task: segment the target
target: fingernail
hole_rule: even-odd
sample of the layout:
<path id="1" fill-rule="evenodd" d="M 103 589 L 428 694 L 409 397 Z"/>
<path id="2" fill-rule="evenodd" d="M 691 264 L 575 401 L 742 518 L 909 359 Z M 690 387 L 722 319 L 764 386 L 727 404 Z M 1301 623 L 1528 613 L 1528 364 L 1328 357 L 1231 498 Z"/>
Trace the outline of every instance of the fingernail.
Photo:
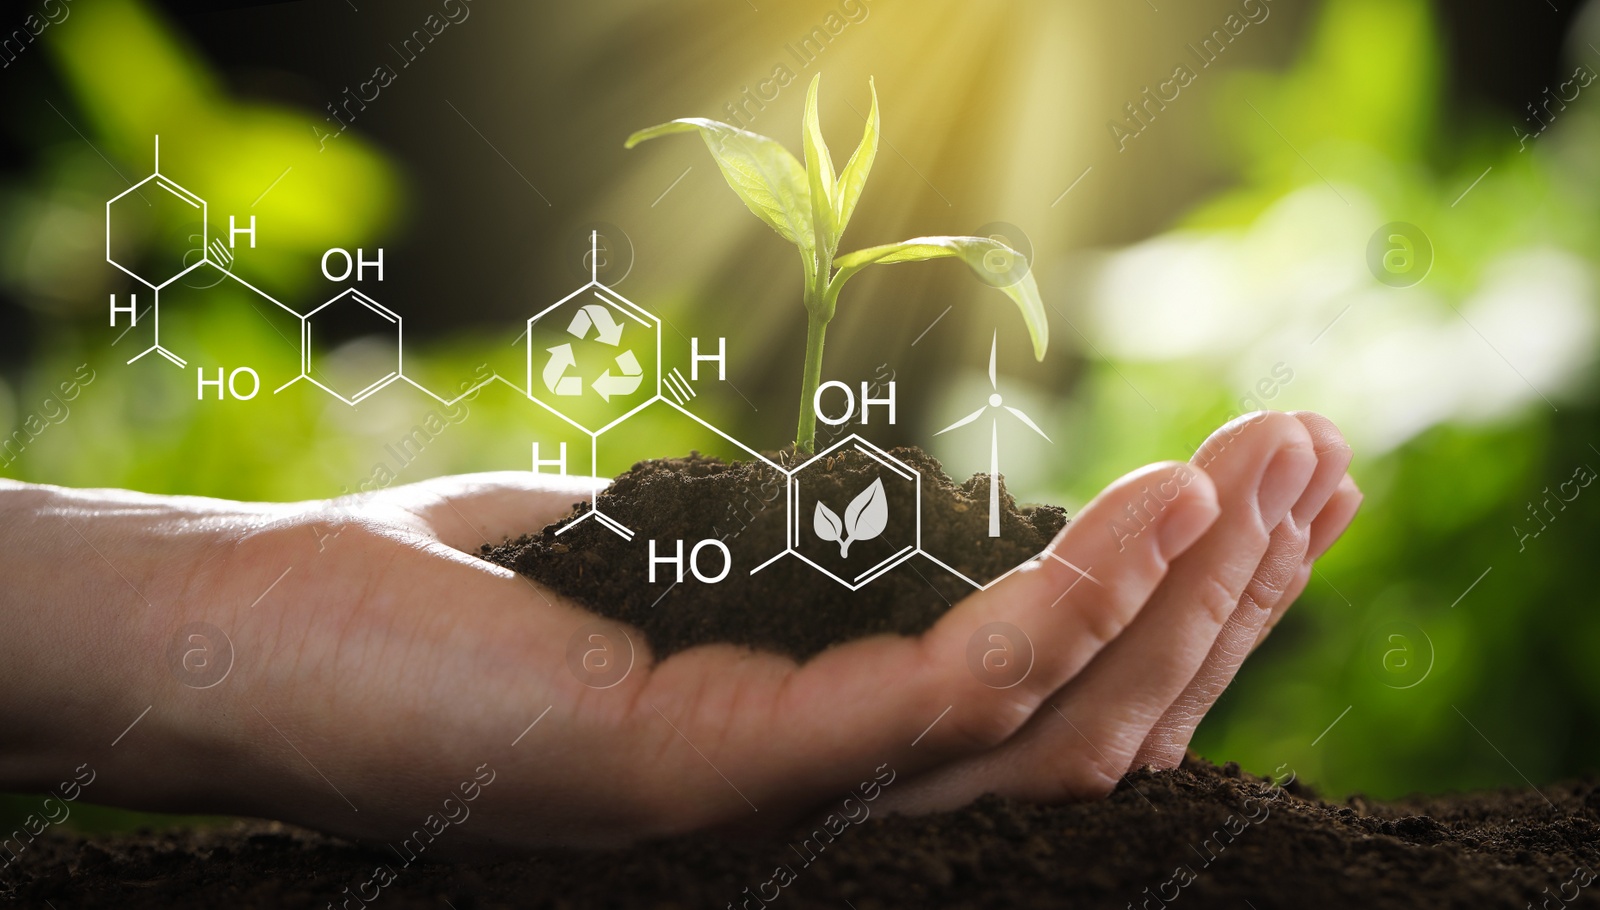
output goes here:
<path id="1" fill-rule="evenodd" d="M 1269 464 L 1262 477 L 1257 493 L 1258 510 L 1266 527 L 1274 527 L 1286 517 L 1289 511 L 1305 490 L 1316 468 L 1317 460 L 1315 453 L 1309 449 L 1291 448 L 1279 452 Z"/>

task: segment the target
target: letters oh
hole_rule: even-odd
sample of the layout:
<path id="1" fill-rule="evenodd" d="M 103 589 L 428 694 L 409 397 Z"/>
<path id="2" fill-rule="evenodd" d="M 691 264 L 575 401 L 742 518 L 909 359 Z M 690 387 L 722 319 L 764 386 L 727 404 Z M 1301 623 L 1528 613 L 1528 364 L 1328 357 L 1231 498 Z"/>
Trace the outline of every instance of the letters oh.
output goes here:
<path id="1" fill-rule="evenodd" d="M 841 382 L 835 380 L 823 383 L 818 387 L 813 400 L 813 406 L 817 419 L 830 426 L 838 426 L 848 422 L 856 410 L 856 398 L 850 387 Z M 873 398 L 871 385 L 864 380 L 860 386 L 861 391 L 860 410 L 862 424 L 870 424 L 870 408 L 874 405 L 888 405 L 888 423 L 893 426 L 896 422 L 896 383 L 892 381 L 887 382 L 887 397 Z M 836 388 L 845 394 L 846 408 L 839 417 L 830 417 L 824 411 L 822 403 L 823 394 L 831 388 Z"/>
<path id="2" fill-rule="evenodd" d="M 719 539 L 708 538 L 697 542 L 691 550 L 687 559 L 688 567 L 696 579 L 707 584 L 719 583 L 730 574 L 732 561 L 730 549 Z M 684 542 L 681 538 L 675 541 L 675 554 L 668 556 L 657 556 L 657 541 L 653 539 L 649 541 L 649 583 L 657 583 L 657 565 L 669 565 L 675 568 L 675 583 L 683 581 L 685 567 Z M 720 551 L 722 562 L 721 570 L 714 575 L 707 575 L 700 566 L 700 556 L 707 547 Z"/>
<path id="3" fill-rule="evenodd" d="M 358 248 L 354 257 L 344 248 L 329 248 L 323 255 L 321 262 L 321 269 L 326 279 L 335 282 L 341 282 L 347 280 L 354 272 L 358 281 L 366 281 L 366 271 L 368 267 L 376 269 L 376 281 L 382 281 L 384 268 L 384 248 L 378 248 L 376 259 L 368 260 L 363 249 Z M 336 275 L 330 265 L 342 261 L 342 270 Z"/>

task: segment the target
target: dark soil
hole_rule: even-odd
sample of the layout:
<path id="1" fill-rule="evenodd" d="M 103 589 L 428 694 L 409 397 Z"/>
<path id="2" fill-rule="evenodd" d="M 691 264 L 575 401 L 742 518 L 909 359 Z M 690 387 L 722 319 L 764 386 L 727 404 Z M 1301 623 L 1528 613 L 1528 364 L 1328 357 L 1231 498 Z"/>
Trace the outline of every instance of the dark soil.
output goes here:
<path id="1" fill-rule="evenodd" d="M 1340 805 L 1320 802 L 1296 783 L 1283 790 L 1237 770 L 1192 761 L 1174 772 L 1136 772 L 1104 802 L 1046 807 L 989 797 L 962 811 L 918 818 L 874 816 L 845 830 L 821 852 L 793 850 L 812 833 L 804 828 L 772 842 L 691 836 L 612 853 L 544 852 L 524 860 L 484 867 L 434 865 L 405 868 L 371 905 L 384 908 L 589 907 L 719 908 L 763 905 L 755 895 L 782 865 L 794 876 L 773 907 L 873 910 L 918 907 L 1026 908 L 1031 907 L 1159 908 L 1175 901 L 1180 908 L 1465 908 L 1562 906 L 1562 895 L 1593 905 L 1600 883 L 1578 892 L 1600 866 L 1600 789 L 1593 781 L 1544 787 L 1543 793 L 1517 791 L 1376 805 L 1354 797 Z M 0 873 L 0 906 L 73 908 L 262 907 L 362 907 L 357 888 L 394 856 L 272 823 L 238 822 L 223 828 L 83 839 L 69 834 L 47 834 Z"/>
<path id="2" fill-rule="evenodd" d="M 917 634 L 975 588 L 929 559 L 915 556 L 853 592 L 791 554 L 752 575 L 750 571 L 786 549 L 784 475 L 761 462 L 726 462 L 694 454 L 687 458 L 641 462 L 615 480 L 598 499 L 599 511 L 639 533 L 631 543 L 591 519 L 557 536 L 564 526 L 590 510 L 584 502 L 571 517 L 536 534 L 484 550 L 485 558 L 544 583 L 598 613 L 642 628 L 657 657 L 706 642 L 730 642 L 806 658 L 838 642 L 880 633 Z M 815 468 L 800 472 L 799 550 L 846 578 L 914 542 L 916 492 L 873 456 L 846 445 Z M 1066 522 L 1066 512 L 1050 505 L 1020 510 L 1001 482 L 1001 537 L 988 537 L 989 479 L 980 473 L 960 486 L 947 478 L 937 460 L 917 449 L 899 448 L 889 453 L 920 474 L 922 548 L 970 579 L 983 583 L 1038 555 Z M 847 559 L 813 533 L 813 507 L 819 499 L 843 515 L 849 502 L 876 479 L 884 480 L 889 506 L 889 525 L 880 537 L 852 544 Z M 675 554 L 674 542 L 683 539 L 686 560 L 695 543 L 708 538 L 724 539 L 733 559 L 728 576 L 717 584 L 701 584 L 690 573 L 674 588 L 674 568 L 660 565 L 657 582 L 650 583 L 648 537 L 658 541 L 657 556 Z M 713 551 L 704 554 L 700 565 L 708 576 L 721 570 L 723 558 Z"/>

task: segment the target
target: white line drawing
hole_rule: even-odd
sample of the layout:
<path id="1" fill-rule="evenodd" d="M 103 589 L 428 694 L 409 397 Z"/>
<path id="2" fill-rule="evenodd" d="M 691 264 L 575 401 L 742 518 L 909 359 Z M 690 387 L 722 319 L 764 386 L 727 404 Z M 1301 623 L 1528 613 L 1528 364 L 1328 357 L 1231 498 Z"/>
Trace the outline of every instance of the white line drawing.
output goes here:
<path id="1" fill-rule="evenodd" d="M 988 375 L 992 390 L 987 404 L 934 434 L 941 435 L 971 423 L 975 421 L 991 410 L 1003 408 L 1031 430 L 1049 442 L 1050 438 L 1029 416 L 1019 409 L 1003 404 L 1002 396 L 998 393 L 996 363 L 997 357 L 997 331 L 992 340 L 988 371 Z M 999 495 L 1000 479 L 998 444 L 998 415 L 994 415 L 991 427 L 991 454 L 989 478 L 989 515 L 988 536 L 995 538 L 1001 536 Z"/>
<path id="2" fill-rule="evenodd" d="M 1046 554 L 1041 554 L 982 585 L 921 548 L 919 473 L 854 433 L 802 464 L 787 468 L 688 409 L 699 393 L 679 368 L 662 371 L 660 318 L 599 281 L 599 232 L 590 232 L 590 282 L 530 318 L 514 344 L 527 344 L 527 367 L 521 383 L 495 372 L 446 398 L 405 372 L 403 318 L 360 290 L 349 286 L 303 314 L 237 274 L 232 236 L 209 236 L 206 202 L 160 172 L 158 135 L 153 173 L 106 203 L 106 261 L 141 284 L 154 300 L 130 299 L 125 307 L 112 300 L 112 327 L 124 335 L 130 326 L 118 326 L 115 316 L 127 312 L 131 325 L 153 324 L 152 344 L 129 360 L 130 364 L 152 353 L 183 369 L 190 362 L 161 344 L 161 291 L 193 271 L 207 267 L 299 321 L 299 373 L 273 391 L 280 394 L 303 381 L 352 407 L 390 386 L 404 384 L 449 407 L 499 382 L 590 438 L 588 474 L 597 475 L 599 436 L 657 403 L 676 411 L 786 478 L 787 546 L 751 570 L 753 575 L 790 554 L 854 591 L 918 554 L 975 589 L 987 589 Z M 910 509 L 915 521 L 910 541 L 881 562 L 845 578 L 799 553 L 799 476 L 808 466 L 846 446 L 872 459 L 917 492 Z M 386 334 L 392 329 L 396 352 L 391 366 L 358 387 L 346 387 L 317 371 L 312 354 L 316 315 L 336 309 L 359 308 Z M 143 209 L 159 204 L 185 223 L 199 219 L 198 246 L 173 261 L 142 255 L 135 261 L 119 262 L 114 233 L 120 208 L 130 198 Z M 855 498 L 840 516 L 818 501 L 813 525 L 826 527 L 845 558 L 851 543 L 880 537 L 888 527 L 887 491 L 881 477 Z M 617 349 L 601 373 L 586 384 L 574 373 L 577 350 L 559 353 L 560 344 L 535 350 L 534 327 L 543 318 L 570 304 L 562 329 L 575 339 Z M 589 497 L 589 508 L 555 532 L 562 535 L 590 519 L 629 542 L 638 532 L 598 509 L 598 485 Z M 610 408 L 603 420 L 566 414 L 558 404 L 589 398 L 591 392 Z M 986 406 L 940 433 L 971 423 L 992 407 L 1004 407 L 1031 429 L 1049 439 L 1027 415 L 1000 402 L 997 389 Z M 991 535 L 997 536 L 997 483 L 991 483 Z M 998 478 L 998 454 L 996 442 L 992 447 L 991 478 Z M 997 337 L 991 347 L 990 380 L 994 386 Z M 289 173 L 286 167 L 268 191 Z"/>
<path id="3" fill-rule="evenodd" d="M 683 405 L 698 395 L 690 383 L 682 374 L 678 368 L 673 368 L 668 374 L 663 377 L 663 383 L 669 396 L 679 405 Z"/>
<path id="4" fill-rule="evenodd" d="M 920 520 L 921 514 L 921 474 L 854 433 L 815 454 L 802 464 L 788 469 L 772 465 L 787 476 L 788 544 L 786 549 L 750 570 L 752 575 L 776 563 L 781 557 L 792 555 L 852 590 L 857 590 L 896 566 L 921 552 Z M 800 527 L 802 475 L 815 466 L 825 465 L 834 455 L 847 447 L 875 461 L 915 492 L 911 508 L 913 522 L 908 544 L 886 558 L 850 577 L 845 577 L 807 556 L 800 548 L 803 533 Z M 882 526 L 873 527 L 881 520 L 875 515 L 857 514 L 854 519 L 835 517 L 843 533 L 848 532 L 851 539 L 862 540 L 881 535 L 887 526 L 887 513 L 881 517 Z M 871 502 L 886 503 L 887 496 L 875 493 L 872 488 L 883 484 L 880 476 L 845 509 L 847 516 L 853 511 L 861 513 L 877 508 Z M 817 522 L 820 513 L 813 513 L 813 531 L 820 533 Z M 846 544 L 841 544 L 841 556 L 847 557 Z M 839 541 L 823 536 L 829 543 Z"/>

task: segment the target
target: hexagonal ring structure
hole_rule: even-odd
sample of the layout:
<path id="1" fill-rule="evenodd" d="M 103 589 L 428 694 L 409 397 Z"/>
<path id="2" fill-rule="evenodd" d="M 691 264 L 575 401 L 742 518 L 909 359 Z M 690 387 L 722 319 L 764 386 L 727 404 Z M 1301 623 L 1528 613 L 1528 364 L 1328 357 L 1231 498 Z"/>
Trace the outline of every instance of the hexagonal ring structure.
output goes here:
<path id="1" fill-rule="evenodd" d="M 355 404 L 399 378 L 402 368 L 403 323 L 400 316 L 358 290 L 350 287 L 308 313 L 302 318 L 305 378 L 349 404 Z M 319 314 L 331 314 L 337 310 L 346 310 L 357 307 L 356 317 L 371 326 L 365 334 L 392 337 L 394 348 L 393 367 L 386 356 L 380 363 L 343 375 L 330 375 L 315 368 L 316 343 L 320 338 L 313 325 Z"/>
<path id="2" fill-rule="evenodd" d="M 855 591 L 920 552 L 920 472 L 853 433 L 788 472 L 788 551 L 850 589 Z M 827 490 L 828 485 L 807 476 L 827 469 L 840 457 L 866 459 L 863 463 L 877 477 L 869 483 Z"/>
<path id="3" fill-rule="evenodd" d="M 207 237 L 205 201 L 158 173 L 146 178 L 108 201 L 106 207 L 106 242 L 108 263 L 153 289 L 160 289 L 206 261 Z M 135 266 L 118 261 L 118 257 L 129 258 L 132 250 L 119 250 L 114 238 L 119 234 L 113 228 L 120 222 L 134 219 L 147 220 L 157 225 L 199 223 L 198 246 L 185 246 L 181 249 L 161 249 L 144 255 L 143 269 L 156 269 L 151 278 L 136 271 Z M 201 252 L 200 258 L 191 264 L 183 261 L 192 252 Z"/>
<path id="4" fill-rule="evenodd" d="M 527 321 L 527 391 L 529 398 L 591 435 L 597 435 L 625 420 L 660 396 L 660 319 L 604 285 L 593 281 L 536 314 Z"/>

